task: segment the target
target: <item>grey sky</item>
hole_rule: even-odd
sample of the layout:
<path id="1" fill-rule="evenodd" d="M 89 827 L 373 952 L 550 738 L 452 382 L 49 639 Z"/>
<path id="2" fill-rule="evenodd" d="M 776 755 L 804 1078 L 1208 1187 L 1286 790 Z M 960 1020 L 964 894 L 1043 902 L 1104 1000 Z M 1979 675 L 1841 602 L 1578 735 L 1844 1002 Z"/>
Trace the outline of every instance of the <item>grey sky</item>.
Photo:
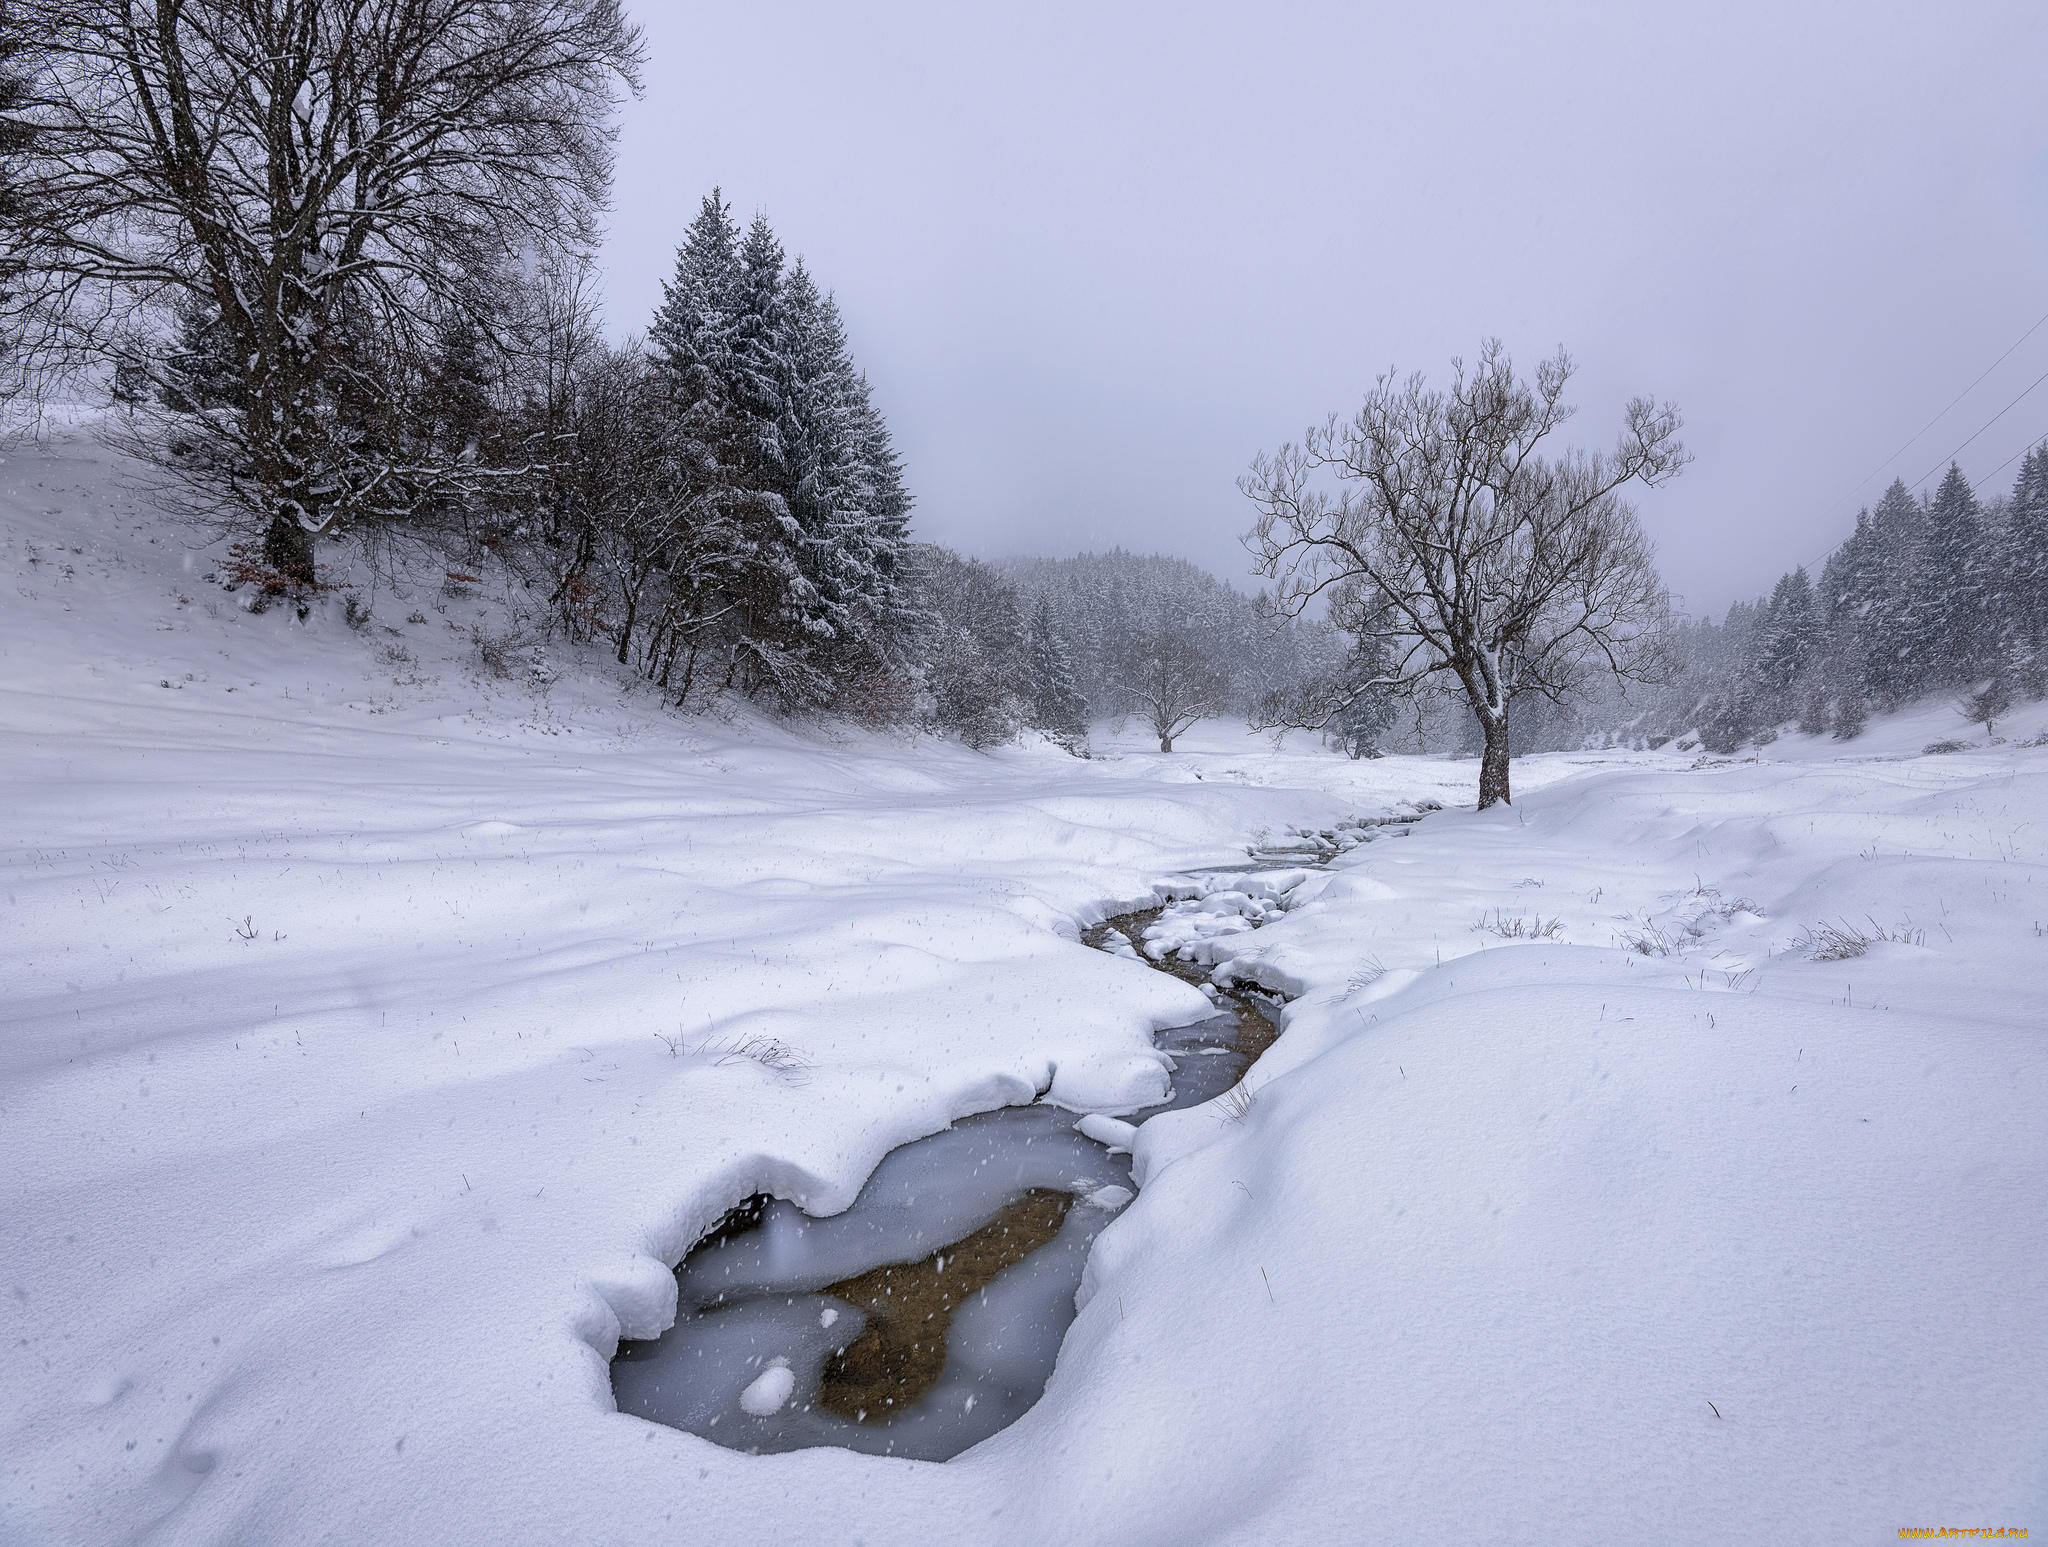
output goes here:
<path id="1" fill-rule="evenodd" d="M 1254 452 L 1355 401 L 1385 366 L 1436 372 L 1495 332 L 1528 364 L 1562 341 L 1580 361 L 1578 437 L 1606 442 L 1631 392 L 1678 399 L 1698 461 L 1677 484 L 1640 500 L 1669 582 L 1691 608 L 1720 607 L 1825 552 L 1894 471 L 1912 481 L 2048 368 L 2048 325 L 1881 475 L 1855 485 L 2048 309 L 2048 4 L 1156 5 L 639 4 L 653 53 L 646 98 L 628 108 L 607 270 L 610 314 L 620 332 L 643 327 L 699 195 L 717 182 L 743 218 L 759 208 L 833 290 L 908 463 L 921 535 L 982 556 L 1122 545 L 1180 553 L 1245 584 L 1247 507 L 1233 481 Z M 1963 452 L 1973 479 L 2048 432 L 2047 383 Z"/>

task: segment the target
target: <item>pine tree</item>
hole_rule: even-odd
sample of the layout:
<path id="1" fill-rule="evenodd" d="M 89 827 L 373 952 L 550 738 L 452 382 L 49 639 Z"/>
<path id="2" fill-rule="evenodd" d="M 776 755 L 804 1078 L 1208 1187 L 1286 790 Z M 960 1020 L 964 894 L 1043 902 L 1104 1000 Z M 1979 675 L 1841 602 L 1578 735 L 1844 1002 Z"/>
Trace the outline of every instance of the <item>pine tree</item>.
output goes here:
<path id="1" fill-rule="evenodd" d="M 240 410 L 245 394 L 245 374 L 231 355 L 231 344 L 217 308 L 189 297 L 180 299 L 176 307 L 177 335 L 160 371 L 164 405 L 179 413 L 196 414 L 222 409 Z"/>
<path id="2" fill-rule="evenodd" d="M 783 249 L 765 216 L 757 216 L 742 235 L 715 189 L 690 228 L 649 340 L 667 386 L 671 438 L 737 540 L 723 585 L 728 602 L 726 684 L 793 709 L 840 703 L 862 713 L 909 694 L 908 645 L 926 621 L 918 609 L 907 551 L 910 499 L 887 430 L 851 357 L 838 307 L 800 262 L 786 268 Z"/>
<path id="3" fill-rule="evenodd" d="M 1070 752 L 1085 754 L 1088 728 L 1086 708 L 1074 686 L 1071 659 L 1056 624 L 1049 597 L 1041 591 L 1033 605 L 1027 630 L 1025 656 L 1026 696 L 1032 708 L 1033 724 Z"/>
<path id="4" fill-rule="evenodd" d="M 1987 666 L 1996 652 L 1985 630 L 1988 574 L 1980 506 L 1960 468 L 1953 463 L 1926 508 L 1915 566 L 1916 596 L 1910 633 L 1915 656 L 1924 664 L 1922 686 L 1947 686 L 1965 680 Z"/>
<path id="5" fill-rule="evenodd" d="M 1745 687 L 1755 705 L 1757 724 L 1776 724 L 1788 718 L 1795 691 L 1814 668 L 1820 630 L 1812 589 L 1803 567 L 1780 578 L 1762 612 L 1752 640 Z"/>
<path id="6" fill-rule="evenodd" d="M 1383 637 L 1367 634 L 1355 640 L 1344 662 L 1343 679 L 1348 696 L 1331 721 L 1330 729 L 1348 758 L 1380 758 L 1384 737 L 1394 724 L 1397 703 L 1387 683 L 1377 680 L 1394 676 L 1391 654 Z"/>
<path id="7" fill-rule="evenodd" d="M 1932 670 L 1928 603 L 1922 595 L 1915 564 L 1923 549 L 1924 515 L 1901 480 L 1893 481 L 1871 515 L 1870 594 L 1866 616 L 1868 648 L 1868 689 L 1882 708 L 1894 708 L 1921 691 Z"/>
<path id="8" fill-rule="evenodd" d="M 670 435 L 691 434 L 711 451 L 729 436 L 725 424 L 733 369 L 734 331 L 739 277 L 737 229 L 718 189 L 704 198 L 678 253 L 675 275 L 663 285 L 664 297 L 649 330 L 649 349 L 664 375 L 671 417 Z"/>
<path id="9" fill-rule="evenodd" d="M 773 402 L 778 416 L 775 439 L 778 463 L 773 481 L 792 520 L 793 560 L 806 585 L 791 606 L 801 608 L 800 628 L 818 646 L 851 639 L 860 632 L 857 610 L 866 587 L 860 527 L 867 482 L 855 439 L 851 395 L 852 369 L 837 309 L 798 262 L 782 287 L 772 361 L 778 373 Z"/>
<path id="10" fill-rule="evenodd" d="M 2014 667 L 2016 685 L 2035 697 L 2048 690 L 2048 444 L 2025 455 L 2001 527 L 2002 549 L 1996 569 L 2002 578 L 1997 609 L 2005 654 Z"/>
<path id="11" fill-rule="evenodd" d="M 1870 649 L 1871 617 L 1878 586 L 1874 533 L 1868 509 L 1859 511 L 1853 533 L 1828 557 L 1814 598 L 1822 629 L 1821 664 L 1823 690 L 1840 706 L 1853 697 L 1859 699 L 1870 690 Z"/>
<path id="12" fill-rule="evenodd" d="M 809 587 L 805 628 L 834 683 L 896 668 L 902 657 L 901 643 L 918 627 L 907 600 L 903 556 L 910 502 L 885 424 L 873 407 L 868 381 L 855 370 L 836 302 L 818 288 L 800 261 L 784 284 L 781 309 L 782 416 L 780 438 L 786 501 L 798 529 L 797 565 Z"/>

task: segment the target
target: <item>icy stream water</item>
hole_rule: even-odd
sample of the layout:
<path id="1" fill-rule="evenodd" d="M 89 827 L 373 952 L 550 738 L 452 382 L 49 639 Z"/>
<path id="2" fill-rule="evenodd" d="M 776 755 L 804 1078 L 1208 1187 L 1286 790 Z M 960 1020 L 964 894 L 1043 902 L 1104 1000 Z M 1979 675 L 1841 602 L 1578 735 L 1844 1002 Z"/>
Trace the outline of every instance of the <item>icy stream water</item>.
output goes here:
<path id="1" fill-rule="evenodd" d="M 824 1445 L 926 1460 L 948 1459 L 1005 1427 L 1037 1401 L 1055 1365 L 1092 1241 L 1132 1196 L 1129 1157 L 1077 1132 L 1075 1112 L 1036 1103 L 976 1115 L 890 1153 L 843 1214 L 814 1219 L 787 1201 L 757 1198 L 735 1210 L 678 1267 L 679 1321 L 657 1340 L 622 1343 L 611 1371 L 619 1410 L 755 1453 Z M 1130 1118 L 1209 1101 L 1234 1086 L 1274 1033 L 1255 995 L 1222 997 L 1216 1017 L 1158 1034 L 1157 1045 L 1175 1059 L 1171 1098 Z M 1246 865 L 1202 872 L 1205 892 L 1249 884 L 1256 874 L 1317 863 L 1327 850 L 1261 853 Z M 1115 920 L 1091 933 L 1091 943 L 1133 955 L 1129 939 L 1161 916 L 1157 909 Z M 1201 933 L 1198 899 L 1165 909 L 1175 939 Z M 1208 970 L 1169 956 L 1150 964 L 1200 982 Z M 1250 903 L 1252 918 L 1227 926 L 1241 930 L 1278 911 L 1278 904 Z"/>

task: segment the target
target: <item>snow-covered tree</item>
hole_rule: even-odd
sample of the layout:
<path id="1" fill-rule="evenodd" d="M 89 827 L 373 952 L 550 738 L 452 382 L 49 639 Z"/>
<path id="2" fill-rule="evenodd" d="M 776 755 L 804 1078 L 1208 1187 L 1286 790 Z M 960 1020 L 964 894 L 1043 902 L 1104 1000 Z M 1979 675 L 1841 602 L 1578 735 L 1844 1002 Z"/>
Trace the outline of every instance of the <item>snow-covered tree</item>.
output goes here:
<path id="1" fill-rule="evenodd" d="M 23 114 L 28 105 L 30 73 L 25 57 L 30 43 L 15 0 L 0 0 L 0 232 L 22 220 L 26 213 L 22 184 L 22 160 L 33 140 L 33 128 Z M 14 278 L 9 265 L 17 267 L 29 257 L 25 248 L 10 251 L 11 245 L 0 240 L 0 298 L 4 298 Z M 5 396 L 18 385 L 9 372 L 0 375 L 0 396 Z"/>
<path id="2" fill-rule="evenodd" d="M 1999 549 L 1992 567 L 1999 578 L 1997 610 L 2001 648 L 2012 663 L 2017 680 L 2032 693 L 2048 692 L 2048 445 L 2026 454 L 1999 527 Z"/>
<path id="3" fill-rule="evenodd" d="M 475 462 L 423 463 L 401 419 L 440 321 L 467 314 L 488 327 L 532 259 L 593 247 L 612 160 L 610 124 L 619 87 L 635 85 L 642 44 L 615 0 L 350 0 L 226 0 L 152 8 L 79 0 L 15 0 L 21 26 L 37 40 L 40 65 L 24 101 L 36 137 L 22 161 L 23 210 L 0 231 L 0 264 L 20 271 L 6 314 L 27 353 L 52 372 L 109 357 L 143 367 L 159 359 L 179 302 L 211 309 L 243 374 L 243 402 L 144 436 L 174 472 L 196 478 L 206 499 L 238 508 L 261 530 L 264 559 L 288 583 L 314 580 L 313 536 L 358 518 L 400 519 L 431 493 L 484 476 Z M 213 455 L 175 457 L 171 439 L 214 441 Z"/>
<path id="4" fill-rule="evenodd" d="M 1072 752 L 1084 752 L 1087 744 L 1088 724 L 1086 708 L 1074 685 L 1070 656 L 1057 625 L 1049 597 L 1040 592 L 1032 604 L 1026 635 L 1024 658 L 1026 694 L 1032 709 L 1032 724 Z"/>
<path id="5" fill-rule="evenodd" d="M 927 545 L 916 553 L 923 607 L 931 619 L 919 647 L 932 728 L 981 749 L 1013 738 L 1029 713 L 1021 689 L 1027 675 L 1024 620 L 1016 591 L 994 567 Z"/>
<path id="6" fill-rule="evenodd" d="M 1872 511 L 1869 532 L 1870 589 L 1865 616 L 1867 643 L 1867 686 L 1880 708 L 1894 708 L 1919 692 L 1931 673 L 1929 608 L 1918 584 L 1917 560 L 1923 549 L 1924 513 L 1901 480 L 1893 481 Z"/>
<path id="7" fill-rule="evenodd" d="M 1770 702 L 1765 716 L 1785 719 L 1795 689 L 1814 666 L 1820 638 L 1820 624 L 1806 570 L 1802 567 L 1779 579 L 1760 619 L 1751 648 L 1750 687 Z"/>
<path id="8" fill-rule="evenodd" d="M 1328 722 L 1329 732 L 1351 759 L 1381 757 L 1383 742 L 1394 724 L 1398 703 L 1388 684 L 1393 660 L 1385 638 L 1370 634 L 1356 641 L 1346 658 L 1344 672 L 1345 698 Z"/>
<path id="9" fill-rule="evenodd" d="M 1659 674 L 1665 597 L 1644 536 L 1620 489 L 1632 481 L 1654 486 L 1674 477 L 1685 463 L 1676 408 L 1633 400 L 1614 452 L 1542 455 L 1543 445 L 1571 414 L 1562 397 L 1573 368 L 1563 352 L 1541 364 L 1532 383 L 1518 378 L 1503 346 L 1489 340 L 1473 371 L 1456 361 L 1447 391 L 1383 375 L 1351 420 L 1330 419 L 1272 455 L 1261 454 L 1241 486 L 1260 511 L 1250 542 L 1261 574 L 1276 580 L 1276 606 L 1295 616 L 1327 594 L 1338 623 L 1381 614 L 1392 620 L 1396 690 L 1449 681 L 1462 694 L 1483 734 L 1480 808 L 1509 799 L 1510 710 L 1518 695 L 1566 696 L 1599 672 L 1640 678 Z"/>
<path id="10" fill-rule="evenodd" d="M 1988 611 L 1990 567 L 1987 562 L 1981 507 L 1959 466 L 1952 464 L 1925 508 L 1913 576 L 1914 598 L 1910 638 L 1913 655 L 1923 666 L 1922 687 L 1950 686 L 1975 674 L 1989 663 L 1993 650 Z"/>
<path id="11" fill-rule="evenodd" d="M 891 697 L 879 679 L 907 679 L 906 650 L 923 625 L 914 603 L 906 553 L 910 500 L 889 434 L 853 361 L 838 308 L 801 263 L 786 267 L 781 244 L 764 216 L 740 233 L 718 191 L 712 192 L 688 230 L 649 340 L 665 382 L 676 457 L 693 469 L 703 502 L 735 535 L 736 548 L 723 581 L 730 615 L 723 627 L 726 684 L 794 709 Z"/>
<path id="12" fill-rule="evenodd" d="M 1227 711 L 1232 693 L 1229 679 L 1184 632 L 1162 627 L 1133 641 L 1118 664 L 1116 682 L 1128 707 L 1144 719 L 1158 739 L 1161 753 L 1172 753 L 1174 740 L 1195 724 Z"/>
<path id="13" fill-rule="evenodd" d="M 1181 633 L 1227 672 L 1231 682 L 1231 710 L 1245 713 L 1272 694 L 1333 673 L 1343 658 L 1342 640 L 1326 622 L 1275 618 L 1252 598 L 1183 559 L 1113 550 L 1061 559 L 1012 559 L 1003 567 L 1029 598 L 1046 598 L 1072 662 L 1075 685 L 1091 715 L 1118 713 L 1123 703 L 1115 684 L 1116 668 L 1136 638 L 1150 626 Z"/>

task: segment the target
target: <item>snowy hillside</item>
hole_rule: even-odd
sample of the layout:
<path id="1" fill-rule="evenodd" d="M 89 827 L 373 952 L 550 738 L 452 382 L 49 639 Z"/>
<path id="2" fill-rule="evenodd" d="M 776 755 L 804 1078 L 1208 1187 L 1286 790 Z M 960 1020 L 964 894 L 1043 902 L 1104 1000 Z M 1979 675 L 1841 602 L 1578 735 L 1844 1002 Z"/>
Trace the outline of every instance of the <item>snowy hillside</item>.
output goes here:
<path id="1" fill-rule="evenodd" d="M 1667 752 L 1555 755 L 1517 762 L 1515 807 L 1471 812 L 1472 761 L 1344 758 L 1210 724 L 1162 758 L 1136 734 L 1097 736 L 1100 761 L 732 717 L 679 720 L 601 659 L 536 650 L 488 576 L 362 594 L 371 614 L 247 612 L 89 438 L 7 448 L 0 469 L 0 942 L 0 1543 L 1274 1542 L 1874 1542 L 1915 1526 L 2041 1526 L 2048 1503 L 2048 817 L 2048 706 L 2000 722 L 2005 745 L 1925 757 L 1919 747 L 1968 732 L 1948 704 L 1878 723 L 1855 745 L 1788 736 L 1741 763 Z M 1297 995 L 1238 1107 L 1162 1114 L 1137 1130 L 1138 1197 L 1100 1238 L 1052 1386 L 1013 1428 L 943 1465 L 819 1450 L 751 1457 L 615 1411 L 607 1367 L 619 1337 L 652 1337 L 675 1315 L 674 1263 L 731 1205 L 759 1191 L 837 1212 L 886 1153 L 963 1115 L 1043 1095 L 1079 1112 L 1130 1113 L 1170 1078 L 1149 1034 L 1210 1013 L 1197 988 L 1080 943 L 1081 928 L 1267 842 L 1428 799 L 1452 806 L 1297 883 L 1284 915 L 1256 930 L 1187 937 L 1216 972 Z"/>

